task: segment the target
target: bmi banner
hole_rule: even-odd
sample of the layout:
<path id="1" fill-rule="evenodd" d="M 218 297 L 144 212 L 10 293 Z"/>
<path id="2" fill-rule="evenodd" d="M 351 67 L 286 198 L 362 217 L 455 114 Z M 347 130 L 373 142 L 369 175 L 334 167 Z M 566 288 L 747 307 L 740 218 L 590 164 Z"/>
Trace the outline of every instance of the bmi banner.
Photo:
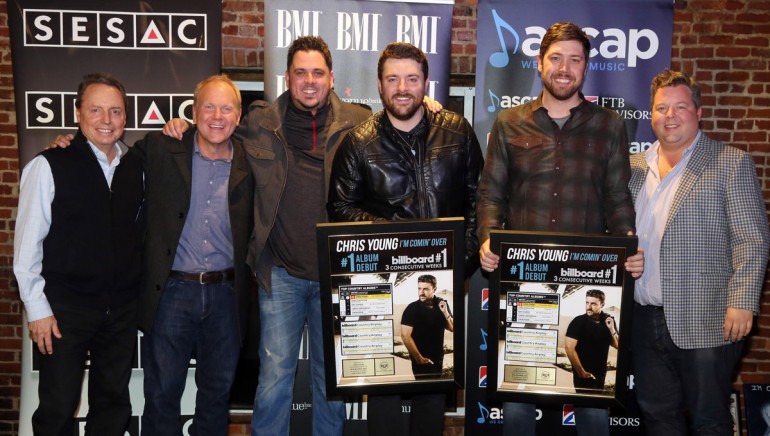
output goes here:
<path id="1" fill-rule="evenodd" d="M 630 141 L 628 150 L 632 153 L 642 151 L 651 145 L 655 139 L 650 127 L 649 85 L 652 77 L 670 65 L 673 21 L 673 3 L 669 0 L 580 0 L 576 1 L 546 0 L 533 5 L 522 0 L 480 0 L 478 6 L 478 29 L 474 128 L 484 148 L 493 122 L 500 111 L 530 101 L 539 95 L 542 88 L 536 61 L 541 39 L 550 25 L 559 21 L 571 21 L 581 25 L 591 39 L 592 48 L 582 92 L 589 101 L 616 111 L 625 119 Z M 466 433 L 496 435 L 502 432 L 503 412 L 502 403 L 487 396 L 487 357 L 489 329 L 489 292 L 487 280 L 478 271 L 471 281 L 468 300 L 466 399 Z M 574 405 L 549 406 L 540 404 L 537 409 L 537 434 L 564 435 L 575 434 Z M 612 435 L 642 434 L 642 422 L 632 394 L 625 410 L 611 409 L 609 422 Z M 633 392 L 634 381 L 632 373 L 626 380 L 616 380 Z"/>
<path id="2" fill-rule="evenodd" d="M 285 91 L 286 56 L 290 43 L 299 36 L 313 35 L 322 37 L 327 43 L 332 53 L 335 91 L 343 101 L 368 105 L 376 112 L 382 108 L 377 86 L 377 64 L 381 50 L 390 42 L 408 42 L 420 47 L 428 57 L 430 67 L 428 96 L 446 104 L 449 88 L 449 70 L 453 0 L 429 0 L 400 2 L 380 0 L 361 1 L 353 0 L 338 0 L 331 2 L 320 2 L 316 0 L 265 0 L 265 96 L 270 102 Z"/>
<path id="3" fill-rule="evenodd" d="M 669 0 L 545 0 L 537 3 L 537 8 L 525 0 L 480 0 L 478 7 L 478 32 L 476 74 L 476 98 L 474 127 L 484 149 L 494 120 L 500 111 L 530 101 L 539 95 L 542 88 L 536 60 L 542 38 L 547 28 L 555 22 L 570 21 L 580 25 L 591 39 L 588 69 L 582 91 L 587 100 L 616 111 L 625 120 L 630 142 L 629 149 L 631 153 L 643 151 L 655 141 L 650 125 L 650 101 L 649 90 L 651 79 L 665 68 L 670 67 L 673 24 L 673 2 Z"/>
<path id="4" fill-rule="evenodd" d="M 196 83 L 207 76 L 220 72 L 221 52 L 221 5 L 217 2 L 192 2 L 181 0 L 150 0 L 138 2 L 75 0 L 64 3 L 52 0 L 13 0 L 8 2 L 8 10 L 12 49 L 17 121 L 21 167 L 49 143 L 54 135 L 77 128 L 74 103 L 77 86 L 83 75 L 92 72 L 105 72 L 113 74 L 123 82 L 129 98 L 125 142 L 130 146 L 149 131 L 160 128 L 169 119 L 175 117 L 191 118 L 192 92 Z"/>
<path id="5" fill-rule="evenodd" d="M 175 117 L 191 118 L 193 89 L 198 81 L 220 71 L 221 47 L 221 4 L 217 2 L 192 2 L 180 0 L 149 0 L 138 2 L 75 0 L 64 2 L 49 0 L 12 0 L 7 3 L 11 37 L 20 163 L 21 168 L 57 135 L 77 128 L 74 103 L 77 87 L 84 74 L 95 72 L 109 72 L 121 80 L 128 94 L 127 122 L 124 140 L 130 146 L 149 131 L 162 127 L 168 119 Z M 38 377 L 37 364 L 31 341 L 24 341 L 22 357 L 22 375 L 19 434 L 32 434 L 31 417 L 38 404 L 37 393 Z M 130 385 L 133 415 L 127 435 L 139 436 L 139 419 L 144 403 L 140 362 L 142 343 L 140 335 Z M 193 361 L 182 403 L 182 410 L 185 432 L 191 422 L 195 399 L 194 366 Z M 86 373 L 73 434 L 83 435 L 87 410 L 88 377 Z"/>

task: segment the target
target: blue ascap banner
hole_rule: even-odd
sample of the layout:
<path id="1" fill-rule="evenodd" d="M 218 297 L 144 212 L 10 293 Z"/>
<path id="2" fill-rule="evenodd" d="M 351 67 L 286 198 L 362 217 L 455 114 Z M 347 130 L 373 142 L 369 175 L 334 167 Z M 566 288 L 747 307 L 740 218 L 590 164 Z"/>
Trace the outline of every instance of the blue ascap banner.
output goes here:
<path id="1" fill-rule="evenodd" d="M 669 0 L 545 0 L 535 3 L 522 0 L 479 0 L 474 128 L 484 150 L 493 123 L 499 112 L 537 98 L 543 88 L 537 68 L 537 56 L 543 35 L 554 22 L 567 21 L 579 24 L 590 37 L 592 48 L 582 92 L 587 100 L 616 111 L 625 121 L 629 136 L 629 151 L 633 153 L 645 150 L 655 141 L 650 124 L 650 82 L 655 75 L 671 65 L 673 18 L 673 2 Z M 478 273 L 471 280 L 468 301 L 465 434 L 502 434 L 503 405 L 487 395 L 487 362 L 489 290 L 486 279 Z M 537 433 L 545 435 L 570 435 L 575 434 L 574 406 L 570 405 L 550 406 L 542 404 L 537 407 Z M 612 435 L 643 435 L 643 422 L 631 394 L 624 410 L 611 410 L 609 423 Z M 632 374 L 625 382 L 633 393 L 634 383 Z"/>
<path id="2" fill-rule="evenodd" d="M 630 142 L 629 151 L 634 154 L 647 148 L 655 141 L 650 125 L 650 101 L 649 90 L 651 79 L 665 68 L 670 67 L 673 25 L 673 2 L 669 0 L 545 0 L 535 3 L 522 0 L 480 0 L 478 6 L 478 32 L 476 74 L 476 99 L 474 119 L 474 128 L 484 149 L 493 122 L 500 111 L 532 100 L 540 94 L 542 87 L 536 60 L 542 38 L 549 26 L 556 22 L 569 21 L 580 25 L 592 41 L 586 76 L 582 91 L 587 100 L 615 111 L 625 120 Z"/>
<path id="3" fill-rule="evenodd" d="M 320 2 L 316 0 L 265 0 L 265 96 L 270 102 L 286 90 L 284 75 L 286 71 L 286 55 L 291 42 L 301 36 L 320 36 L 328 43 L 333 60 L 335 92 L 343 101 L 364 104 L 376 111 L 383 109 L 377 87 L 377 65 L 380 53 L 385 46 L 392 42 L 406 42 L 414 44 L 424 51 L 429 61 L 429 88 L 427 94 L 437 100 L 446 103 L 449 90 L 449 66 L 451 50 L 452 9 L 454 0 L 390 1 L 377 1 L 337 0 L 329 2 Z"/>

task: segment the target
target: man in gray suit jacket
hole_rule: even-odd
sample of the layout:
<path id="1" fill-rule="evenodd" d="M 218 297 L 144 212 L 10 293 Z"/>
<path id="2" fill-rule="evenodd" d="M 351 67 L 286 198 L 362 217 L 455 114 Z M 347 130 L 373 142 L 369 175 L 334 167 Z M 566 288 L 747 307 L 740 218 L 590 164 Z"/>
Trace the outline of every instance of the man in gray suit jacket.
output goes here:
<path id="1" fill-rule="evenodd" d="M 751 330 L 753 317 L 758 311 L 770 241 L 766 212 L 752 157 L 744 152 L 711 139 L 700 131 L 701 101 L 699 85 L 685 73 L 666 70 L 653 79 L 651 88 L 652 104 L 652 127 L 658 139 L 647 151 L 631 157 L 632 174 L 629 185 L 635 204 L 637 233 L 646 258 L 645 273 L 636 283 L 632 348 L 637 396 L 648 434 L 686 435 L 690 426 L 696 435 L 732 435 L 732 420 L 728 408 L 733 370 L 740 358 L 745 338 Z"/>

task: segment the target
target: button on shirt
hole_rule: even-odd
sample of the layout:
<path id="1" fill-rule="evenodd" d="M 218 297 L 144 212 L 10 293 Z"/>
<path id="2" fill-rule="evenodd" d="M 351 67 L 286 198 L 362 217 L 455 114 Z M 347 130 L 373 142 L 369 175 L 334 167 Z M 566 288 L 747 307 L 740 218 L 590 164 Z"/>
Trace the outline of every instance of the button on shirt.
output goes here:
<path id="1" fill-rule="evenodd" d="M 41 275 L 43 256 L 43 241 L 48 234 L 51 224 L 51 207 L 55 194 L 53 175 L 48 160 L 42 156 L 37 156 L 29 162 L 23 170 L 20 182 L 20 193 L 14 240 L 14 273 L 17 279 L 21 298 L 25 305 L 28 321 L 34 321 L 54 315 L 44 292 L 45 280 Z M 106 154 L 89 142 L 91 148 L 104 174 L 107 183 L 110 187 L 114 174 L 122 156 L 127 150 L 127 145 L 120 143 L 115 143 L 116 157 L 109 164 Z"/>
<path id="2" fill-rule="evenodd" d="M 230 159 L 209 159 L 201 154 L 196 137 L 194 144 L 194 151 L 192 159 L 192 176 L 190 206 L 180 239 L 172 269 L 187 272 L 197 272 L 220 271 L 233 267 L 233 245 L 229 214 L 228 185 L 232 161 L 232 143 Z"/>
<path id="3" fill-rule="evenodd" d="M 648 169 L 643 186 L 638 195 L 636 205 L 636 225 L 639 242 L 639 248 L 643 249 L 646 261 L 644 274 L 636 282 L 634 296 L 636 302 L 643 305 L 663 306 L 661 286 L 660 250 L 663 235 L 669 216 L 672 204 L 685 170 L 700 137 L 700 131 L 694 141 L 683 153 L 682 158 L 661 181 L 658 165 L 660 143 L 656 141 L 645 153 Z"/>

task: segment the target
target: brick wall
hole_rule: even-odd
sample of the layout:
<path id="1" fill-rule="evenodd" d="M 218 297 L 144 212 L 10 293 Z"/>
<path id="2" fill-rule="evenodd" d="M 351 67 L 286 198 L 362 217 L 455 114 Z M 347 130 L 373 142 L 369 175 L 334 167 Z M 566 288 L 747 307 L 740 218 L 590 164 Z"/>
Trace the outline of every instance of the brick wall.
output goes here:
<path id="1" fill-rule="evenodd" d="M 770 9 L 770 2 L 763 0 L 676 0 L 675 5 L 673 67 L 694 74 L 703 85 L 704 96 L 703 129 L 714 137 L 748 151 L 754 156 L 766 200 L 770 199 L 770 145 L 768 139 L 770 124 L 770 26 L 767 19 Z M 21 337 L 26 335 L 21 325 L 20 307 L 10 271 L 12 252 L 12 236 L 18 192 L 18 162 L 12 77 L 6 1 L 0 1 L 0 435 L 17 434 Z M 228 71 L 260 78 L 264 60 L 264 3 L 260 0 L 225 0 L 224 5 L 222 67 Z M 453 23 L 451 72 L 454 82 L 471 83 L 475 72 L 476 0 L 455 0 Z M 760 318 L 736 383 L 770 383 L 770 301 L 765 297 Z M 231 426 L 231 434 L 246 434 L 246 424 L 237 423 Z M 770 291 L 770 286 L 765 285 L 765 295 Z"/>

